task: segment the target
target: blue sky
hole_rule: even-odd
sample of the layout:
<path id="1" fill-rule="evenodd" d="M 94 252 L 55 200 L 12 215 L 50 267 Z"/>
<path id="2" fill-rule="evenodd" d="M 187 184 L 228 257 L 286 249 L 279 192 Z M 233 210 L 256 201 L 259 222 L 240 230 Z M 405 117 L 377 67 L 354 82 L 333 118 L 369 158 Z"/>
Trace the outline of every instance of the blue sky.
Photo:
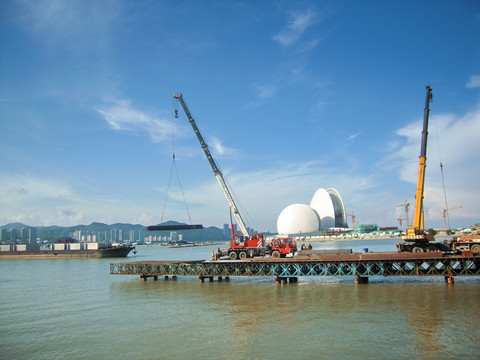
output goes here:
<path id="1" fill-rule="evenodd" d="M 480 7 L 479 1 L 108 1 L 4 1 L 0 2 L 0 210 L 0 224 L 18 221 L 33 226 L 128 222 L 149 225 L 172 220 L 196 223 L 219 226 L 229 221 L 228 206 L 196 138 L 181 108 L 175 120 L 172 93 L 182 93 L 199 127 L 239 201 L 250 226 L 262 231 L 275 231 L 279 212 L 292 203 L 308 204 L 317 188 L 334 188 L 341 194 L 347 212 L 355 214 L 357 222 L 393 226 L 406 214 L 397 206 L 408 200 L 413 214 L 426 84 L 433 86 L 426 176 L 425 207 L 427 227 L 443 227 L 444 195 L 439 163 L 443 163 L 448 207 L 463 206 L 449 212 L 450 227 L 468 226 L 480 221 L 480 172 L 477 159 L 480 152 Z M 164 208 L 174 149 L 181 185 L 173 176 Z M 182 189 L 190 212 L 185 211 Z"/>

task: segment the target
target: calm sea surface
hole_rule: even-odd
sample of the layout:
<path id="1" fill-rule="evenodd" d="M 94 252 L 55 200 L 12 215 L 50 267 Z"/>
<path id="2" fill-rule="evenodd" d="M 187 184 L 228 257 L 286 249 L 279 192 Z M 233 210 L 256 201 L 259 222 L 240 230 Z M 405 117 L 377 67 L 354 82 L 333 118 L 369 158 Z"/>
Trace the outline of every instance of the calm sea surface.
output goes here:
<path id="1" fill-rule="evenodd" d="M 229 282 L 200 283 L 196 277 L 142 282 L 137 276 L 117 276 L 109 274 L 109 263 L 114 262 L 150 260 L 196 260 L 209 258 L 214 247 L 172 249 L 164 247 L 138 247 L 138 253 L 125 259 L 0 260 L 0 359 L 480 359 L 480 277 L 456 277 L 454 286 L 445 284 L 444 278 L 372 278 L 369 285 L 354 285 L 354 278 L 300 278 L 298 283 L 277 285 L 272 278 L 253 279 L 231 278 Z M 313 243 L 314 249 L 351 248 L 356 252 L 368 247 L 370 251 L 394 250 L 394 240 L 358 241 Z"/>

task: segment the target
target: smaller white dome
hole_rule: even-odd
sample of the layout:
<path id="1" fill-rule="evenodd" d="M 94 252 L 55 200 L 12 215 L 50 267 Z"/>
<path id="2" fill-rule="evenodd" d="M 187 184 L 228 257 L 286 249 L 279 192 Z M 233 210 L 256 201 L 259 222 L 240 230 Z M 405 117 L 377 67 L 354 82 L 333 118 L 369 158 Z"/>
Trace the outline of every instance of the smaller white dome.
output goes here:
<path id="1" fill-rule="evenodd" d="M 288 234 L 309 233 L 318 231 L 320 228 L 320 219 L 316 211 L 306 204 L 293 204 L 286 207 L 280 214 L 277 221 L 277 232 L 280 234 Z"/>
<path id="2" fill-rule="evenodd" d="M 310 206 L 316 211 L 320 218 L 322 224 L 322 228 L 328 228 L 335 227 L 335 212 L 334 205 L 330 196 L 328 192 L 323 188 L 319 188 L 315 193 L 311 201 Z"/>

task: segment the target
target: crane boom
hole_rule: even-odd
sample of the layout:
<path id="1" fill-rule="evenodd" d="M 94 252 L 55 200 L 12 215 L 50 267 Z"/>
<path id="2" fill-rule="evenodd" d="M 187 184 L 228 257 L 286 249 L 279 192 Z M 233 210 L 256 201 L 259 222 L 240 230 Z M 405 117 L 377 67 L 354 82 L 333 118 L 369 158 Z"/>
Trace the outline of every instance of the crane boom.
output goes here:
<path id="1" fill-rule="evenodd" d="M 424 194 L 425 173 L 426 165 L 427 138 L 428 132 L 429 110 L 430 112 L 429 104 L 432 100 L 432 87 L 428 85 L 426 88 L 426 97 L 425 104 L 423 125 L 421 147 L 419 161 L 419 166 L 415 204 L 413 223 L 413 226 L 407 227 L 406 236 L 403 238 L 407 241 L 433 241 L 432 237 L 425 234 L 424 225 L 423 200 Z"/>
<path id="2" fill-rule="evenodd" d="M 406 235 L 401 237 L 405 242 L 396 243 L 399 252 L 410 252 L 417 253 L 424 252 L 468 250 L 471 251 L 476 251 L 480 250 L 480 244 L 473 243 L 471 238 L 465 242 L 461 240 L 457 241 L 453 239 L 441 243 L 435 241 L 434 235 L 426 233 L 424 226 L 424 216 L 423 203 L 425 176 L 427 140 L 428 133 L 429 105 L 432 100 L 432 86 L 426 86 L 426 96 L 424 114 L 421 149 L 420 153 L 419 166 L 414 217 L 412 226 L 407 226 Z M 450 209 L 444 209 L 444 219 L 446 212 Z"/>
<path id="3" fill-rule="evenodd" d="M 426 86 L 426 97 L 425 104 L 421 146 L 418 177 L 417 186 L 414 220 L 413 226 L 414 228 L 424 230 L 423 202 L 424 192 L 425 175 L 426 163 L 427 141 L 428 134 L 429 108 L 429 104 L 432 100 L 432 90 L 431 86 Z"/>
<path id="4" fill-rule="evenodd" d="M 173 94 L 173 97 L 179 101 L 185 113 L 186 114 L 193 129 L 208 160 L 224 194 L 231 210 L 234 215 L 241 232 L 245 236 L 249 235 L 245 224 L 240 214 L 232 196 L 221 171 L 218 167 L 205 142 L 188 108 L 184 102 L 182 94 Z"/>

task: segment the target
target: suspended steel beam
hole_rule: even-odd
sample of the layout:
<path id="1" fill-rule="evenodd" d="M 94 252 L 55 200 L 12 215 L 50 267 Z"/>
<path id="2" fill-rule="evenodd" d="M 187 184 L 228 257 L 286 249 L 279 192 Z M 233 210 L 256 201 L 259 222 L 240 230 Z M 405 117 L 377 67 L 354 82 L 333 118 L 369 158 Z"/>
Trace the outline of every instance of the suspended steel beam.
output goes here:
<path id="1" fill-rule="evenodd" d="M 178 224 L 180 225 L 159 225 L 149 226 L 147 227 L 147 231 L 169 231 L 184 230 L 203 229 L 203 225 L 200 224 L 194 225 Z"/>

